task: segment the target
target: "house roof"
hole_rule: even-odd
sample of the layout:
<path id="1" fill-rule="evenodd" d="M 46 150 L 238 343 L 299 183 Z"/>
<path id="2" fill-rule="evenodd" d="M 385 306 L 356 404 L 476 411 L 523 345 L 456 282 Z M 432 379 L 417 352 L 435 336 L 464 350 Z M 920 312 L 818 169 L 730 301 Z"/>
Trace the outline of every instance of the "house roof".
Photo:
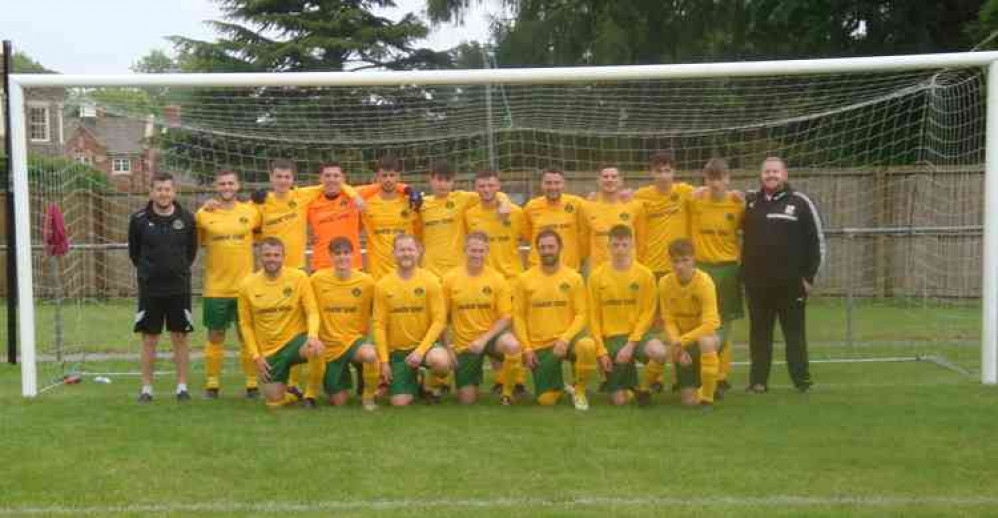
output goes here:
<path id="1" fill-rule="evenodd" d="M 141 120 L 110 116 L 82 119 L 74 119 L 67 123 L 68 134 L 72 135 L 81 126 L 92 134 L 101 144 L 105 146 L 109 155 L 118 154 L 141 154 L 143 150 L 143 141 L 145 137 L 146 122 Z"/>

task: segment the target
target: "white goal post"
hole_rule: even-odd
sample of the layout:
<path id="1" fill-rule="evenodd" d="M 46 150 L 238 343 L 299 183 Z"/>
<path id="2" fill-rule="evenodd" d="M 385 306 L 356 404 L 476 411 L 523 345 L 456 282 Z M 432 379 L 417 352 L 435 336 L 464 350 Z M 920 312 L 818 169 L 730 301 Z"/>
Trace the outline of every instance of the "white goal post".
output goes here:
<path id="1" fill-rule="evenodd" d="M 25 89 L 38 88 L 129 87 L 191 87 L 236 88 L 275 86 L 300 87 L 423 85 L 454 85 L 543 84 L 705 78 L 769 77 L 824 74 L 940 69 L 956 67 L 986 69 L 987 77 L 998 77 L 998 52 L 979 52 L 901 56 L 699 64 L 510 69 L 381 72 L 335 72 L 248 74 L 244 73 L 84 75 L 38 74 L 13 74 L 10 89 L 13 183 L 15 207 L 17 283 L 22 391 L 25 398 L 38 395 L 36 363 L 36 331 L 32 261 L 31 211 L 29 191 L 28 142 L 25 108 Z M 998 384 L 998 81 L 986 81 L 985 179 L 983 233 L 981 380 L 984 384 Z"/>

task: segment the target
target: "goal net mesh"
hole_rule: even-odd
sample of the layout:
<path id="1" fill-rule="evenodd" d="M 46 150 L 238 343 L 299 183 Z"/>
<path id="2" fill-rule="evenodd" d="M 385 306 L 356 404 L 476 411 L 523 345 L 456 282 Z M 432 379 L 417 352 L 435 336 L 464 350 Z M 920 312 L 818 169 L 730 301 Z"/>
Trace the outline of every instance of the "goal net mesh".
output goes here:
<path id="1" fill-rule="evenodd" d="M 750 78 L 649 80 L 599 83 L 324 87 L 52 89 L 26 93 L 30 106 L 46 100 L 53 106 L 48 146 L 32 141 L 30 149 L 32 231 L 40 386 L 86 366 L 88 359 L 122 359 L 122 368 L 135 371 L 139 340 L 131 332 L 137 287 L 125 246 L 129 214 L 145 205 L 151 172 L 170 171 L 181 179 L 180 201 L 194 211 L 211 193 L 214 172 L 224 168 L 242 171 L 245 189 L 266 183 L 268 162 L 276 158 L 292 158 L 299 167 L 299 185 L 316 184 L 319 163 L 341 162 L 352 184 L 370 183 L 374 160 L 389 154 L 404 160 L 404 181 L 426 191 L 429 164 L 444 158 L 459 172 L 458 188 L 470 189 L 472 172 L 490 167 L 500 171 L 504 190 L 519 204 L 538 194 L 538 172 L 549 167 L 567 171 L 569 192 L 585 195 L 595 190 L 599 166 L 618 165 L 631 189 L 649 184 L 648 159 L 657 150 L 675 150 L 679 180 L 700 186 L 700 169 L 710 157 L 725 157 L 732 167 L 734 188 L 755 189 L 762 158 L 778 154 L 788 162 L 792 186 L 809 194 L 823 218 L 828 250 L 809 309 L 808 334 L 814 359 L 904 358 L 938 354 L 955 364 L 976 368 L 980 321 L 984 148 L 984 77 L 977 68 L 921 71 Z M 50 259 L 42 247 L 44 212 L 53 203 L 63 211 L 72 247 L 66 257 Z M 194 268 L 196 332 L 191 339 L 194 352 L 205 342 L 200 320 L 201 261 Z M 735 324 L 736 359 L 745 359 L 747 319 Z M 37 110 L 27 110 L 29 135 L 43 131 Z M 229 351 L 234 349 L 235 335 L 229 332 Z"/>

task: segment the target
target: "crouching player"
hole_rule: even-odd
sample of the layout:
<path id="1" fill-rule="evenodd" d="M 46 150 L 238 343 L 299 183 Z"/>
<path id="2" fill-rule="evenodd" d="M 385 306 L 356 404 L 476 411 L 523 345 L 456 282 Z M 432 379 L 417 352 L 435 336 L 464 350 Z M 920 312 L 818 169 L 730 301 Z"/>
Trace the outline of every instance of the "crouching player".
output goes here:
<path id="1" fill-rule="evenodd" d="M 456 267 L 444 276 L 443 285 L 444 298 L 453 328 L 453 349 L 456 355 L 456 383 L 459 401 L 466 404 L 474 403 L 478 397 L 478 389 L 483 379 L 483 361 L 485 354 L 502 362 L 503 381 L 501 401 L 504 406 L 511 405 L 516 373 L 521 362 L 520 347 L 516 339 L 509 330 L 512 310 L 512 297 L 509 286 L 503 275 L 485 265 L 489 249 L 487 234 L 476 231 L 466 235 L 464 244 L 465 265 Z"/>
<path id="2" fill-rule="evenodd" d="M 666 347 L 662 342 L 648 334 L 654 320 L 656 307 L 656 287 L 654 275 L 651 270 L 636 262 L 634 256 L 634 235 L 630 227 L 623 225 L 614 225 L 608 233 L 610 260 L 596 269 L 589 278 L 590 310 L 589 330 L 596 342 L 598 356 L 608 355 L 614 364 L 607 381 L 607 390 L 614 405 L 623 405 L 631 399 L 629 392 L 637 389 L 638 378 L 635 358 L 647 364 L 649 359 L 666 363 Z M 650 392 L 645 390 L 637 392 L 639 405 L 644 406 L 650 404 Z"/>
<path id="3" fill-rule="evenodd" d="M 373 277 L 365 273 L 353 270 L 354 254 L 353 242 L 350 238 L 341 236 L 330 240 L 328 247 L 329 255 L 332 259 L 333 268 L 322 269 L 313 274 L 310 280 L 321 318 L 319 337 L 325 347 L 323 369 L 309 370 L 311 393 L 318 393 L 318 385 L 322 386 L 332 405 L 338 406 L 346 403 L 352 386 L 350 364 L 358 366 L 363 378 L 362 403 L 364 410 L 376 410 L 375 397 L 379 382 L 379 365 L 375 347 L 366 342 L 371 315 L 374 287 Z"/>
<path id="4" fill-rule="evenodd" d="M 716 299 L 715 286 L 709 275 L 696 268 L 692 242 L 685 237 L 669 243 L 669 254 L 672 265 L 672 272 L 661 279 L 659 285 L 660 309 L 673 361 L 678 367 L 678 378 L 682 403 L 689 406 L 699 405 L 709 408 L 713 405 L 719 367 L 717 330 L 720 324 Z"/>
<path id="5" fill-rule="evenodd" d="M 575 384 L 573 392 L 573 404 L 577 410 L 588 410 L 589 405 L 585 386 L 597 371 L 597 353 L 595 340 L 580 336 L 587 321 L 587 294 L 581 274 L 559 263 L 562 244 L 561 236 L 552 229 L 544 229 L 537 234 L 535 241 L 541 264 L 531 268 L 517 279 L 513 294 L 514 330 L 524 350 L 523 361 L 526 367 L 532 370 L 538 404 L 545 406 L 556 405 L 565 387 L 562 370 L 562 361 L 573 361 L 575 369 Z M 598 357 L 605 370 L 609 371 L 612 365 L 607 355 Z"/>
<path id="6" fill-rule="evenodd" d="M 291 366 L 307 362 L 310 369 L 319 369 L 323 352 L 322 342 L 318 338 L 320 319 L 312 289 L 306 274 L 297 268 L 284 268 L 284 244 L 276 238 L 269 237 L 261 240 L 260 251 L 262 270 L 248 277 L 240 286 L 238 301 L 239 323 L 246 346 L 256 364 L 260 381 L 264 383 L 263 390 L 267 406 L 274 409 L 299 399 L 286 391 Z"/>
<path id="7" fill-rule="evenodd" d="M 419 244 L 411 234 L 398 234 L 394 239 L 393 251 L 397 266 L 375 284 L 373 320 L 374 336 L 381 368 L 381 379 L 389 384 L 390 402 L 393 406 L 408 406 L 420 391 L 418 373 L 420 367 L 426 367 L 440 377 L 447 376 L 452 369 L 451 357 L 445 348 L 436 343 L 446 325 L 446 309 L 440 285 L 434 275 L 417 267 L 420 257 Z"/>

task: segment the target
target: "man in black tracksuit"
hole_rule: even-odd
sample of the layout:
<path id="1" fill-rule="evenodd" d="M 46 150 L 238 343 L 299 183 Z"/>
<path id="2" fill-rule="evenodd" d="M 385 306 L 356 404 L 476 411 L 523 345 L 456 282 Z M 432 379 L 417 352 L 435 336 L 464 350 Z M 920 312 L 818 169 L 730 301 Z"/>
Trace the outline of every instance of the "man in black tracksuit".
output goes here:
<path id="1" fill-rule="evenodd" d="M 764 161 L 761 173 L 761 190 L 748 193 L 743 230 L 742 277 L 746 289 L 750 321 L 750 342 L 751 364 L 749 391 L 760 393 L 767 391 L 772 358 L 774 319 L 779 318 L 786 342 L 786 355 L 790 377 L 799 391 L 806 392 L 812 383 L 809 371 L 807 347 L 805 335 L 805 305 L 807 297 L 824 257 L 825 244 L 820 217 L 812 201 L 803 193 L 793 190 L 787 182 L 788 175 L 785 163 L 780 158 L 770 157 Z"/>
<path id="2" fill-rule="evenodd" d="M 189 360 L 188 335 L 193 330 L 191 311 L 191 268 L 197 253 L 197 237 L 194 216 L 175 201 L 174 180 L 168 173 L 160 173 L 153 177 L 150 201 L 144 209 L 133 214 L 129 222 L 128 245 L 130 259 L 136 269 L 139 297 L 134 332 L 142 334 L 142 389 L 138 402 L 152 402 L 152 386 L 153 368 L 158 340 L 165 324 L 171 334 L 177 375 L 177 399 L 184 402 L 190 398 L 186 385 Z"/>

